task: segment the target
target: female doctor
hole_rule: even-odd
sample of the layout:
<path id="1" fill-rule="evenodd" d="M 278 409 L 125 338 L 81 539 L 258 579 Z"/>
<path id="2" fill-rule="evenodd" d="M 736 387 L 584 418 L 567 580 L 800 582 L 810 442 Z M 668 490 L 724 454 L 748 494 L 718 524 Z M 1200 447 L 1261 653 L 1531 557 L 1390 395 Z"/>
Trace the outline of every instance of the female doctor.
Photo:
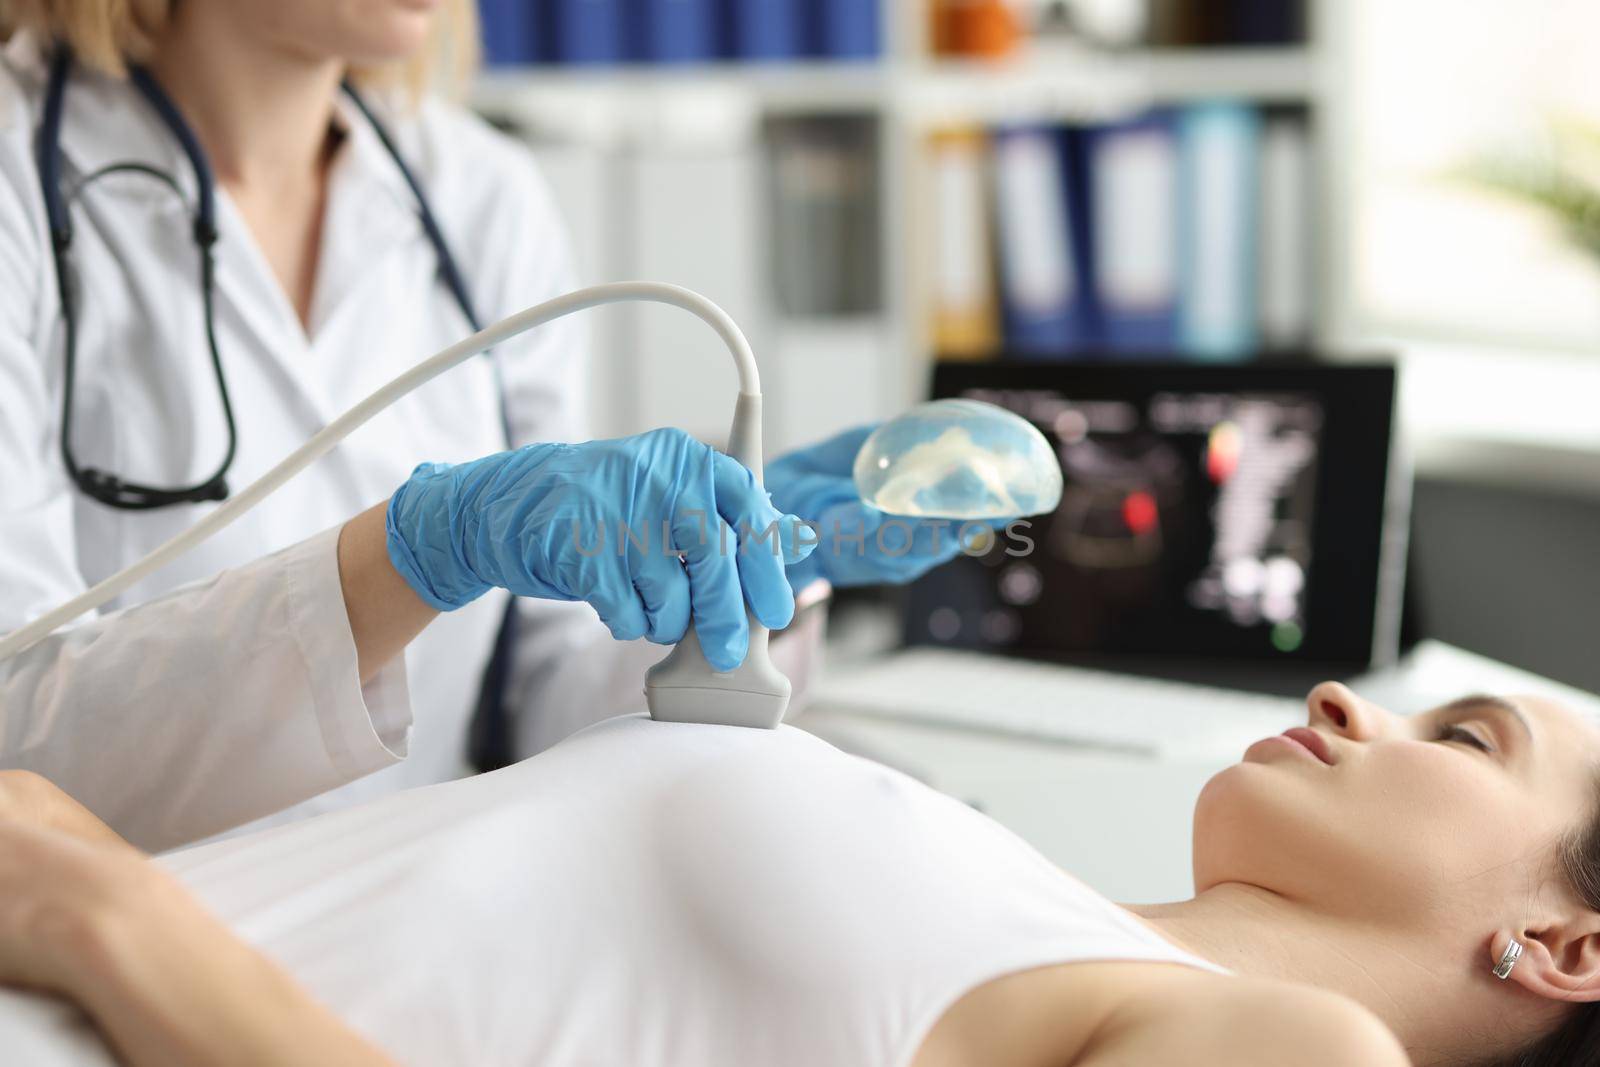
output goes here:
<path id="1" fill-rule="evenodd" d="M 476 37 L 470 0 L 0 0 L 0 279 L 0 632 L 14 628 L 138 559 L 274 464 L 334 416 L 423 355 L 575 285 L 560 219 L 526 153 L 465 113 L 413 91 Z M 861 431 L 772 462 L 764 494 L 742 466 L 673 430 L 580 445 L 583 438 L 584 343 L 578 322 L 567 318 L 455 370 L 402 401 L 239 523 L 128 593 L 107 611 L 0 665 L 0 766 L 43 772 L 137 844 L 160 850 L 301 805 L 321 807 L 468 772 L 467 733 L 511 594 L 523 598 L 500 658 L 506 707 L 535 719 L 554 702 L 603 712 L 598 686 L 638 685 L 646 662 L 620 642 L 676 643 L 693 619 L 712 664 L 730 670 L 747 649 L 746 603 L 763 624 L 783 628 L 804 583 L 903 580 L 954 554 L 955 545 L 837 551 L 718 554 L 675 525 L 674 544 L 689 554 L 577 555 L 569 526 L 653 528 L 693 511 L 762 529 L 785 513 L 869 532 L 881 518 L 858 500 L 848 474 Z"/>

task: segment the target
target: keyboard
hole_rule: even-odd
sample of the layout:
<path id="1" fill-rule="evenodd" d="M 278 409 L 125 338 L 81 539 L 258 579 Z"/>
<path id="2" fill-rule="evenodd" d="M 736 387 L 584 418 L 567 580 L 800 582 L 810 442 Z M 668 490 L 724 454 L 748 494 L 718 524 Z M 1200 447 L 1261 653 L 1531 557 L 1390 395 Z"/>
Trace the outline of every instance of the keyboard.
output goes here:
<path id="1" fill-rule="evenodd" d="M 863 663 L 827 669 L 815 685 L 810 705 L 822 709 L 1160 756 L 1237 757 L 1251 742 L 1305 721 L 1305 704 L 1299 699 L 945 649 L 909 649 Z"/>

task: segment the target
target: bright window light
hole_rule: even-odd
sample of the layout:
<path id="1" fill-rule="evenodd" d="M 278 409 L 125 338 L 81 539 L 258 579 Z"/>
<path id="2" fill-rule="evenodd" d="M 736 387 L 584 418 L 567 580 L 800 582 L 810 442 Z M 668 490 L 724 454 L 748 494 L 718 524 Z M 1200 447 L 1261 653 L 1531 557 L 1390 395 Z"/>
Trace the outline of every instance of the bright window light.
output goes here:
<path id="1" fill-rule="evenodd" d="M 1549 150 L 1552 120 L 1591 128 L 1600 155 L 1600 77 L 1596 76 L 1600 5 L 1588 0 L 1336 0 L 1349 5 L 1352 108 L 1350 116 L 1351 308 L 1358 331 L 1406 337 L 1467 340 L 1495 345 L 1600 350 L 1600 245 L 1585 253 L 1568 240 L 1552 216 L 1520 199 L 1488 190 L 1465 172 L 1474 164 L 1529 163 Z"/>

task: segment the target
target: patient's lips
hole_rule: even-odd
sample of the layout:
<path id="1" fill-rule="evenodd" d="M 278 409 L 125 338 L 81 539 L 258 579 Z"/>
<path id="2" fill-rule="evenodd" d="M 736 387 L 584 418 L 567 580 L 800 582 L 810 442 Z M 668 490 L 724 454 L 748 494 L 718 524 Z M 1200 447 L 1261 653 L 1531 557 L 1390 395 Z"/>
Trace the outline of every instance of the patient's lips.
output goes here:
<path id="1" fill-rule="evenodd" d="M 1295 727 L 1285 731 L 1282 736 L 1302 746 L 1324 764 L 1333 765 L 1335 761 L 1332 756 L 1331 750 L 1325 738 L 1315 730 L 1308 727 Z"/>
<path id="2" fill-rule="evenodd" d="M 1279 735 L 1270 736 L 1252 744 L 1245 754 L 1247 761 L 1254 755 L 1264 759 L 1271 750 L 1291 751 L 1304 759 L 1315 760 L 1329 767 L 1336 762 L 1326 738 L 1316 731 L 1307 727 L 1294 727 Z"/>

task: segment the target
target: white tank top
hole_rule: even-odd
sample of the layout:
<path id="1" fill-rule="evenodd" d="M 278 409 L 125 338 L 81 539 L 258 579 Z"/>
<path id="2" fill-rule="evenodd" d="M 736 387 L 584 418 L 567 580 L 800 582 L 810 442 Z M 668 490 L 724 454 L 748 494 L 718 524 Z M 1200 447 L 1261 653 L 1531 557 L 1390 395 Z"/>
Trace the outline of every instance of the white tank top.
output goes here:
<path id="1" fill-rule="evenodd" d="M 993 820 L 896 772 L 844 753 L 799 730 L 760 731 L 657 723 L 631 716 L 601 724 L 529 761 L 489 776 L 417 790 L 251 837 L 196 848 L 163 861 L 239 932 L 281 962 L 339 1015 L 407 1063 L 595 1067 L 904 1067 L 946 1009 L 971 989 L 1009 973 L 1044 965 L 1093 960 L 1155 960 L 1228 973 L 1171 945 L 1129 914 L 1067 875 Z M 9 1045 L 6 1011 L 0 1009 L 0 1048 Z"/>

